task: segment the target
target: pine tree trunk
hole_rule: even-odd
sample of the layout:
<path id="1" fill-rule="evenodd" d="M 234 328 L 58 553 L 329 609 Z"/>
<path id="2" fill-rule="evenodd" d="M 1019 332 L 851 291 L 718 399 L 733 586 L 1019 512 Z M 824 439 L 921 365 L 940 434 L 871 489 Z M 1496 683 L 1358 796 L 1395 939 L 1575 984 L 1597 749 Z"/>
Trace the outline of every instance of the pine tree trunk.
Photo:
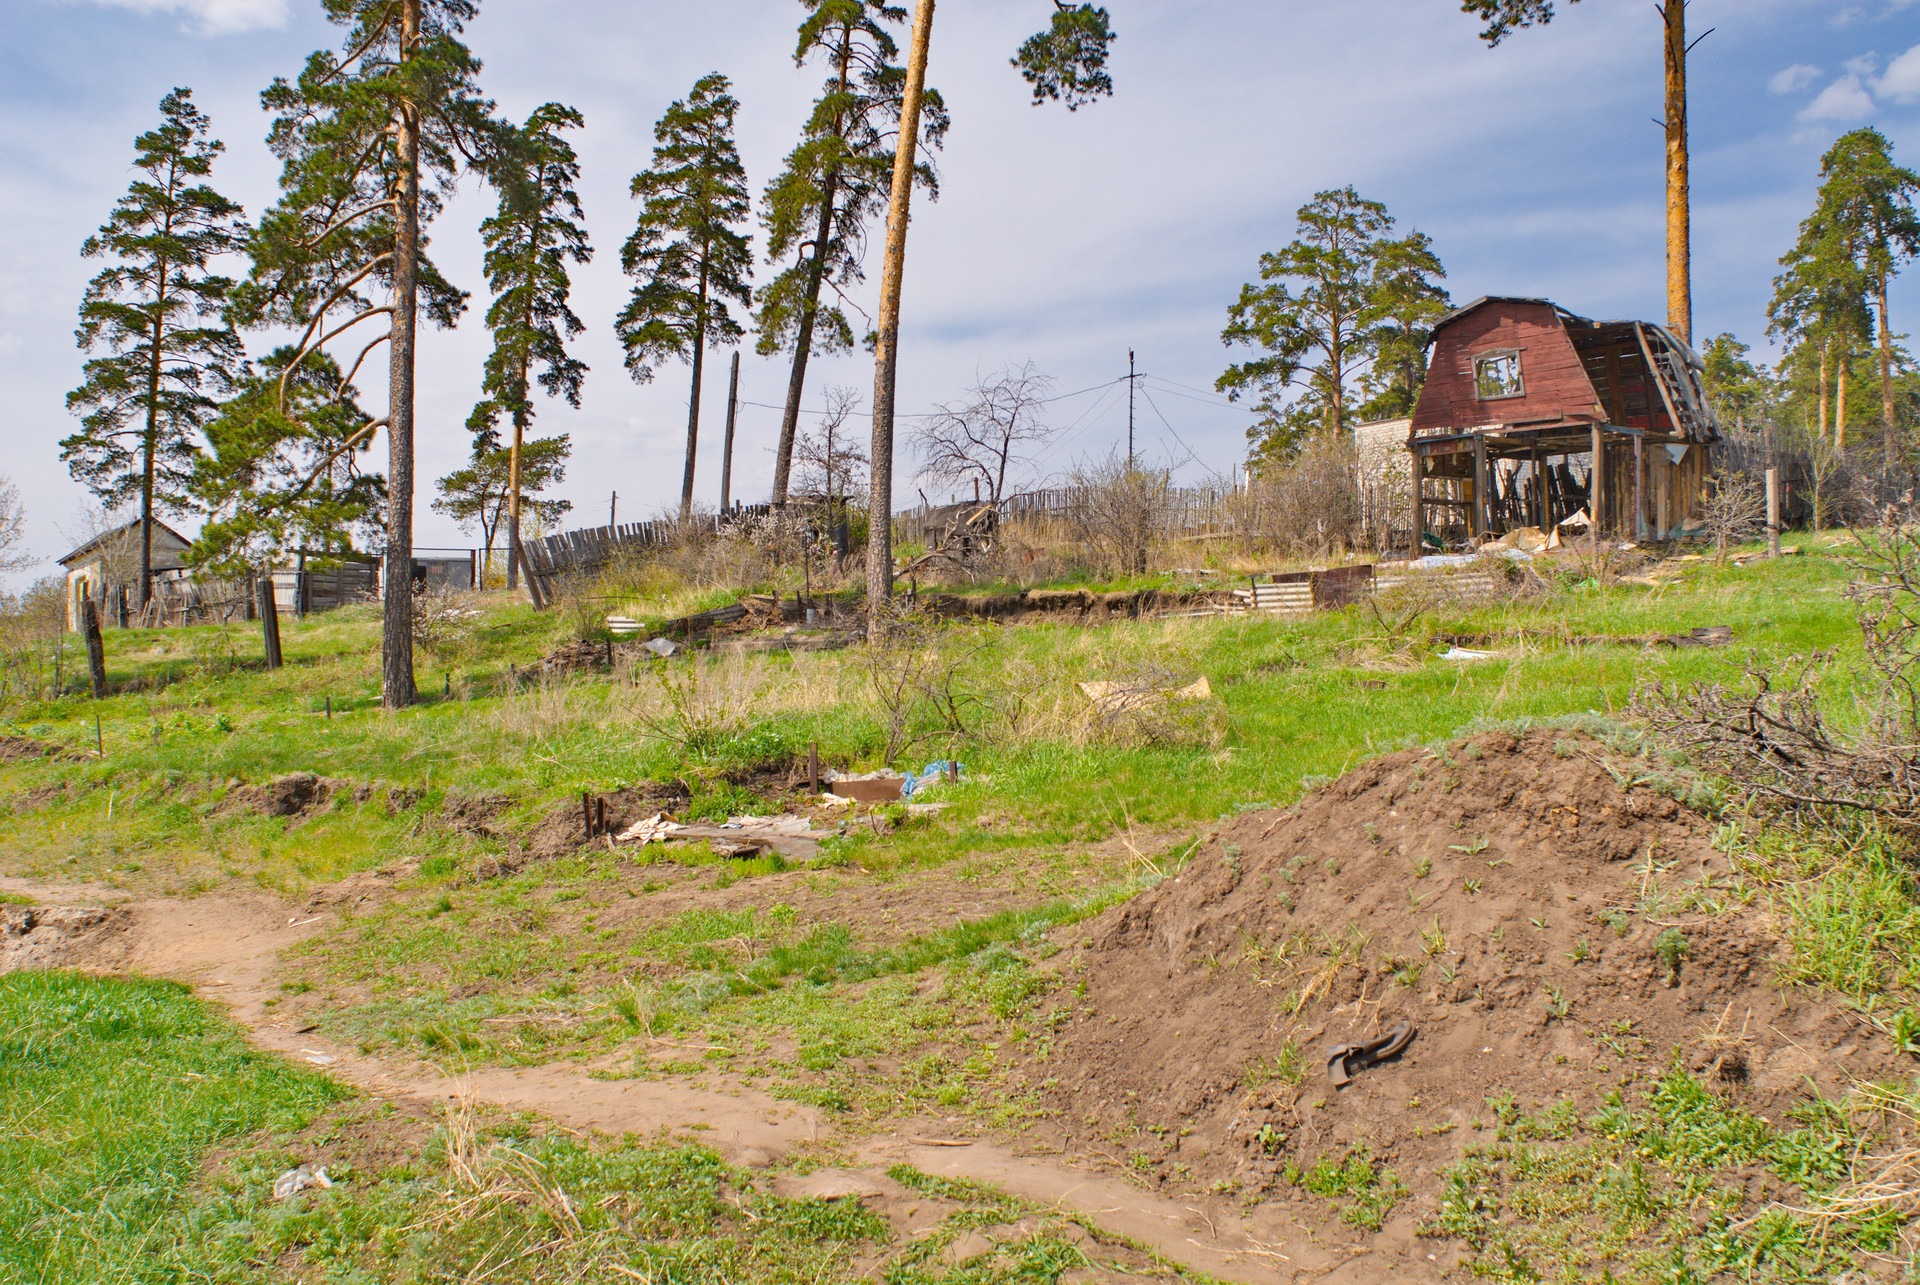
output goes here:
<path id="1" fill-rule="evenodd" d="M 1829 421 L 1829 341 L 1823 340 L 1818 378 L 1818 423 L 1817 440 L 1826 440 Z"/>
<path id="2" fill-rule="evenodd" d="M 156 311 L 153 327 L 151 360 L 149 364 L 146 425 L 143 437 L 143 462 L 140 519 L 141 526 L 139 567 L 140 601 L 144 609 L 150 597 L 152 580 L 153 505 L 158 430 L 158 392 L 160 376 L 163 323 Z M 162 264 L 161 276 L 164 283 L 165 268 Z"/>
<path id="3" fill-rule="evenodd" d="M 1847 378 L 1850 354 L 1843 353 L 1838 363 L 1834 431 L 1836 448 L 1844 449 L 1846 440 Z"/>
<path id="4" fill-rule="evenodd" d="M 1661 11 L 1665 27 L 1665 104 L 1666 124 L 1668 329 L 1691 345 L 1690 228 L 1690 185 L 1687 104 L 1685 12 L 1686 0 L 1667 0 Z"/>
<path id="5" fill-rule="evenodd" d="M 1895 406 L 1891 368 L 1891 335 L 1888 317 L 1888 287 L 1887 274 L 1882 273 L 1877 282 L 1878 328 L 1880 376 L 1887 469 L 1891 471 L 1899 454 L 1895 422 Z"/>
<path id="6" fill-rule="evenodd" d="M 692 359 L 691 385 L 686 452 L 679 520 L 683 527 L 691 518 L 704 351 L 706 345 L 708 280 L 708 247 L 703 246 L 698 298 L 698 310 Z"/>
<path id="7" fill-rule="evenodd" d="M 520 472 L 526 416 L 525 406 L 517 406 L 513 418 L 513 433 L 509 462 L 509 499 L 508 514 L 509 536 L 507 587 L 509 591 L 518 588 L 518 554 L 520 546 L 520 519 L 521 503 Z M 523 375 L 521 386 L 524 400 L 526 382 Z"/>
<path id="8" fill-rule="evenodd" d="M 395 123 L 395 147 L 399 170 L 396 198 L 388 420 L 389 452 L 387 539 L 383 584 L 382 705 L 391 710 L 411 705 L 416 699 L 412 651 L 412 512 L 414 481 L 413 423 L 419 233 L 419 117 L 416 103 L 402 102 Z M 401 0 L 400 59 L 411 60 L 420 37 L 422 0 Z"/>
<path id="9" fill-rule="evenodd" d="M 808 286 L 797 332 L 795 350 L 777 450 L 772 503 L 776 510 L 785 506 L 788 496 L 792 455 L 811 344 L 817 320 L 819 299 L 825 272 L 825 249 L 831 236 L 835 201 L 838 195 L 839 167 L 836 161 L 823 176 L 821 206 L 809 269 Z M 852 33 L 843 26 L 837 87 L 843 96 L 849 87 Z M 838 114 L 835 121 L 836 137 L 844 130 L 844 120 Z"/>
<path id="10" fill-rule="evenodd" d="M 918 0 L 903 96 L 888 212 L 887 234 L 878 319 L 870 465 L 871 477 L 867 579 L 869 641 L 884 637 L 893 585 L 891 510 L 894 434 L 894 408 L 899 332 L 899 314 L 915 155 L 935 0 Z"/>

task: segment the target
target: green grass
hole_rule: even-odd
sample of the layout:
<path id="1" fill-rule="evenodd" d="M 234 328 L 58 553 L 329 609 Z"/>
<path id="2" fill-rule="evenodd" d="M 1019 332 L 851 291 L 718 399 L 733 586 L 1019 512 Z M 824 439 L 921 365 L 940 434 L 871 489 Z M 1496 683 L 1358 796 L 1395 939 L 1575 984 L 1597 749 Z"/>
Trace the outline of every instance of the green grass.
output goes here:
<path id="1" fill-rule="evenodd" d="M 899 1244 L 887 1221 L 857 1202 L 783 1198 L 703 1145 L 683 1140 L 598 1139 L 547 1130 L 530 1117 L 476 1116 L 457 1106 L 426 1120 L 354 1097 L 328 1080 L 248 1049 L 230 1025 L 173 983 L 21 972 L 0 978 L 0 1281 L 73 1284 L 306 1279 L 386 1285 L 489 1279 L 525 1284 L 642 1279 L 772 1285 L 854 1279 L 856 1259 L 878 1259 L 880 1279 L 905 1285 L 1050 1285 L 1072 1269 L 1139 1270 L 1148 1260 L 1117 1240 L 1097 1235 L 1075 1245 L 1069 1224 L 987 1187 L 924 1178 L 907 1181 L 938 1214 L 930 1235 Z M 324 1164 L 334 1186 L 274 1201 L 274 1177 L 301 1161 Z M 964 1264 L 949 1266 L 938 1255 L 965 1233 L 984 1230 L 988 1248 Z"/>
<path id="2" fill-rule="evenodd" d="M 213 1146 L 261 1130 L 298 1128 L 346 1093 L 326 1079 L 250 1049 L 235 1030 L 172 982 L 85 978 L 74 974 L 22 972 L 0 976 L 0 1234 L 0 1279 L 22 1281 L 171 1280 L 176 1215 L 191 1202 L 203 1157 Z"/>
<path id="3" fill-rule="evenodd" d="M 1464 1160 L 1451 1168 L 1430 1233 L 1460 1237 L 1475 1252 L 1474 1275 L 1500 1281 L 1581 1279 L 1698 1282 L 1723 1279 L 1802 1285 L 1842 1279 L 1868 1256 L 1896 1252 L 1906 1216 L 1896 1203 L 1852 1217 L 1817 1218 L 1822 1198 L 1851 1179 L 1855 1156 L 1875 1138 L 1856 1121 L 1873 1119 L 1872 1106 L 1912 1109 L 1902 1095 L 1835 1104 L 1813 1102 L 1797 1110 L 1796 1128 L 1771 1124 L 1726 1101 L 1675 1064 L 1651 1090 L 1642 1109 L 1629 1109 L 1618 1092 L 1589 1119 L 1556 1107 L 1531 1116 L 1507 1101 L 1495 1105 L 1495 1141 L 1468 1145 Z M 1762 1192 L 1757 1203 L 1747 1192 L 1757 1180 Z"/>

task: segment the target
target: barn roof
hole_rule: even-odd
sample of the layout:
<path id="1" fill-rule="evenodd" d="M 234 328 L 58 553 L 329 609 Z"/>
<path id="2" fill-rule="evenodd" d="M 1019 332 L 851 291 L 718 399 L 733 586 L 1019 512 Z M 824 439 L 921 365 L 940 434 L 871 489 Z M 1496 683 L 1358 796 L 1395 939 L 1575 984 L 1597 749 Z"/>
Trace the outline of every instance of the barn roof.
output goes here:
<path id="1" fill-rule="evenodd" d="M 140 523 L 138 518 L 98 533 L 58 560 L 60 565 L 69 567 L 84 560 L 92 553 L 119 537 L 138 531 Z M 156 551 L 163 551 L 167 538 L 174 542 L 174 551 L 185 550 L 191 546 L 191 541 L 156 519 L 153 523 Z"/>

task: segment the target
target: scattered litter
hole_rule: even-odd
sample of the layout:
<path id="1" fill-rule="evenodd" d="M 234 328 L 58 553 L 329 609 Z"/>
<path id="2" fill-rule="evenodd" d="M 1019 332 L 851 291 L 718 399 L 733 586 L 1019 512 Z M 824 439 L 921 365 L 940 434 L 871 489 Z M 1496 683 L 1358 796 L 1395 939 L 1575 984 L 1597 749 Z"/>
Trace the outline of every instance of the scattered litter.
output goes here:
<path id="1" fill-rule="evenodd" d="M 1471 566 L 1478 563 L 1478 554 L 1432 554 L 1413 559 L 1409 565 L 1414 568 L 1426 570 Z"/>
<path id="2" fill-rule="evenodd" d="M 730 817 L 720 828 L 788 835 L 806 834 L 812 832 L 812 823 L 809 818 L 791 813 L 771 817 L 749 816 Z"/>
<path id="3" fill-rule="evenodd" d="M 850 801 L 863 802 L 885 802 L 898 801 L 903 798 L 907 777 L 895 775 L 888 776 L 844 777 L 830 781 L 829 791 Z"/>
<path id="4" fill-rule="evenodd" d="M 333 1064 L 338 1060 L 336 1056 L 315 1050 L 307 1049 L 301 1049 L 302 1056 L 310 1063 L 319 1066 L 328 1066 Z"/>
<path id="5" fill-rule="evenodd" d="M 665 659 L 675 655 L 679 649 L 678 644 L 664 637 L 656 637 L 643 644 L 641 648 L 659 658 Z"/>
<path id="6" fill-rule="evenodd" d="M 335 1185 L 326 1173 L 324 1166 L 302 1164 L 296 1168 L 284 1172 L 274 1182 L 272 1191 L 274 1200 L 285 1200 L 306 1189 L 330 1189 Z"/>
<path id="7" fill-rule="evenodd" d="M 643 846 L 649 843 L 665 840 L 674 833 L 686 827 L 667 819 L 664 813 L 657 813 L 635 823 L 614 837 L 616 843 L 636 842 Z"/>
<path id="8" fill-rule="evenodd" d="M 1329 1079 L 1336 1088 L 1345 1086 L 1351 1079 L 1351 1073 L 1398 1055 L 1412 1040 L 1417 1031 L 1409 1022 L 1403 1020 L 1382 1036 L 1372 1041 L 1337 1046 L 1329 1051 L 1327 1064 Z"/>
<path id="9" fill-rule="evenodd" d="M 1165 698 L 1194 701 L 1209 699 L 1212 695 L 1208 679 L 1203 675 L 1185 688 L 1170 689 L 1133 683 L 1106 681 L 1081 682 L 1077 685 L 1105 715 L 1129 712 Z"/>
<path id="10" fill-rule="evenodd" d="M 1530 527 L 1516 527 L 1485 547 L 1489 549 L 1515 549 L 1529 553 L 1541 552 L 1549 548 L 1551 543 L 1551 536 L 1541 530 Z"/>
<path id="11" fill-rule="evenodd" d="M 907 772 L 902 788 L 902 797 L 910 798 L 919 792 L 948 779 L 958 780 L 962 771 L 962 764 L 956 760 L 937 760 L 929 763 L 920 773 Z"/>
<path id="12" fill-rule="evenodd" d="M 1583 509 L 1561 520 L 1558 524 L 1559 528 L 1574 530 L 1583 530 L 1591 525 L 1591 520 L 1587 511 Z"/>
<path id="13" fill-rule="evenodd" d="M 607 619 L 607 626 L 610 632 L 618 636 L 630 635 L 639 632 L 642 624 L 637 620 L 629 617 L 614 615 L 610 615 Z"/>
<path id="14" fill-rule="evenodd" d="M 1452 645 L 1447 651 L 1441 654 L 1440 659 L 1451 661 L 1478 661 L 1494 658 L 1498 653 L 1468 649 Z"/>

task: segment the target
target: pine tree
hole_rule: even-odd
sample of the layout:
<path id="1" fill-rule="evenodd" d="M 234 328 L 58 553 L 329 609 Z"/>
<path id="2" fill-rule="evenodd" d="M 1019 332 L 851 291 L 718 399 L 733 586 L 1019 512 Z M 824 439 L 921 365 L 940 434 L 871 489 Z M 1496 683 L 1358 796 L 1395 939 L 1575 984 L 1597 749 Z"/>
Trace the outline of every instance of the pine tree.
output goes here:
<path id="1" fill-rule="evenodd" d="M 240 207 L 203 182 L 224 145 L 209 137 L 209 119 L 193 105 L 189 89 L 176 88 L 160 102 L 162 125 L 136 139 L 135 167 L 141 172 L 100 229 L 83 244 L 82 256 L 115 261 L 90 281 L 81 305 L 77 341 L 83 352 L 105 351 L 85 363 L 83 384 L 67 396 L 69 410 L 82 415 L 82 429 L 60 443 L 71 474 L 110 507 L 138 498 L 139 509 L 139 601 L 146 604 L 152 588 L 152 536 L 156 504 L 175 509 L 184 502 L 200 429 L 216 410 L 215 393 L 227 392 L 243 353 L 238 337 L 220 316 L 233 282 L 208 270 L 212 261 L 244 245 L 246 231 Z"/>
<path id="2" fill-rule="evenodd" d="M 206 429 L 210 449 L 196 457 L 190 490 L 205 519 L 187 560 L 219 577 L 238 578 L 266 572 L 297 551 L 319 556 L 355 553 L 354 533 L 377 535 L 384 518 L 388 490 L 383 475 L 361 471 L 361 459 L 372 447 L 356 392 L 332 357 L 323 352 L 310 353 L 296 363 L 297 348 L 283 345 L 238 380 L 237 390 Z"/>
<path id="3" fill-rule="evenodd" d="M 759 295 L 757 351 L 766 356 L 783 350 L 792 352 L 789 385 L 776 454 L 772 502 L 777 508 L 786 502 L 797 425 L 809 357 L 850 350 L 855 336 L 842 308 L 820 303 L 823 286 L 839 292 L 861 281 L 867 223 L 885 202 L 905 78 L 895 42 L 883 23 L 900 21 L 905 11 L 876 0 L 800 0 L 809 11 L 799 30 L 796 64 L 818 54 L 829 66 L 829 79 L 781 173 L 767 187 L 761 204 L 770 261 L 795 258 Z M 948 127 L 948 117 L 936 90 L 925 94 L 920 143 L 937 149 Z M 934 197 L 938 183 L 930 163 L 915 164 L 917 182 Z"/>
<path id="4" fill-rule="evenodd" d="M 1920 214 L 1915 213 L 1914 196 L 1920 192 L 1920 175 L 1893 162 L 1890 141 L 1876 129 L 1860 128 L 1841 136 L 1822 158 L 1820 187 L 1814 211 L 1803 228 L 1802 241 L 1849 258 L 1857 272 L 1848 276 L 1849 289 L 1855 277 L 1863 301 L 1871 304 L 1877 323 L 1878 370 L 1886 457 L 1890 465 L 1899 453 L 1896 426 L 1893 335 L 1889 318 L 1889 284 L 1902 265 L 1920 255 Z M 1850 307 L 1849 311 L 1857 321 L 1859 309 Z"/>
<path id="5" fill-rule="evenodd" d="M 935 0 L 917 0 L 900 110 L 900 120 L 889 196 L 886 240 L 876 329 L 874 335 L 875 373 L 870 460 L 870 515 L 867 563 L 868 633 L 876 639 L 885 632 L 893 584 L 891 507 L 899 320 L 910 205 L 916 170 L 916 148 L 926 96 L 925 85 Z M 1012 61 L 1034 89 L 1033 102 L 1062 101 L 1071 109 L 1112 92 L 1112 81 L 1105 69 L 1108 48 L 1114 37 L 1105 8 L 1056 0 L 1049 28 L 1023 43 Z"/>
<path id="6" fill-rule="evenodd" d="M 631 192 L 645 201 L 635 230 L 622 248 L 622 269 L 640 280 L 616 322 L 630 374 L 638 384 L 650 381 L 657 363 L 670 358 L 689 361 L 691 370 L 687 447 L 680 510 L 682 523 L 691 517 L 704 350 L 737 342 L 745 331 L 728 309 L 728 299 L 748 308 L 752 302 L 750 237 L 736 229 L 749 214 L 750 201 L 732 133 L 738 102 L 728 93 L 729 81 L 716 71 L 697 80 L 689 97 L 671 105 L 656 126 L 653 165 L 633 178 Z"/>
<path id="7" fill-rule="evenodd" d="M 1827 202 L 1817 200 L 1814 214 L 1802 222 L 1796 243 L 1780 261 L 1785 270 L 1776 280 L 1768 312 L 1770 337 L 1783 339 L 1789 345 L 1784 367 L 1799 372 L 1816 371 L 1818 403 L 1815 441 L 1826 441 L 1831 423 L 1836 445 L 1845 446 L 1845 385 L 1852 359 L 1866 343 L 1870 328 L 1867 276 L 1861 265 L 1856 232 Z M 1829 416 L 1836 403 L 1839 413 Z"/>
<path id="8" fill-rule="evenodd" d="M 1424 343 L 1424 330 L 1446 307 L 1446 295 L 1435 279 L 1445 275 L 1427 237 L 1417 232 L 1402 240 L 1389 237 L 1395 222 L 1383 204 L 1363 199 L 1352 187 L 1319 193 L 1297 212 L 1298 236 L 1289 246 L 1261 257 L 1261 283 L 1246 285 L 1233 305 L 1221 341 L 1259 349 L 1262 355 L 1228 368 L 1216 385 L 1233 399 L 1257 393 L 1257 421 L 1247 432 L 1261 458 L 1287 459 L 1313 436 L 1334 437 L 1352 423 L 1351 384 L 1370 370 L 1379 378 L 1381 393 L 1390 393 L 1399 378 L 1398 409 L 1408 409 L 1419 388 L 1411 367 Z"/>
<path id="9" fill-rule="evenodd" d="M 533 417 L 531 387 L 533 366 L 543 367 L 537 380 L 550 396 L 560 396 L 577 409 L 587 366 L 567 353 L 566 342 L 582 333 L 585 326 L 569 307 L 569 264 L 587 264 L 592 254 L 575 186 L 579 173 L 578 160 L 562 131 L 584 125 L 580 112 L 552 102 L 535 110 L 493 159 L 489 177 L 499 193 L 498 213 L 482 224 L 486 273 L 495 298 L 486 319 L 496 342 L 483 370 L 484 397 L 467 422 L 476 437 L 473 464 L 439 483 L 444 494 L 452 480 L 485 472 L 485 462 L 498 452 L 497 418 L 506 413 L 512 424 L 512 440 L 506 450 L 506 509 L 509 589 L 518 586 L 522 458 L 526 431 Z M 542 440 L 542 466 L 551 473 L 556 449 L 564 460 L 568 439 L 564 436 Z M 481 520 L 490 553 L 494 524 Z"/>
<path id="10" fill-rule="evenodd" d="M 386 547 L 383 579 L 382 700 L 391 709 L 415 700 L 411 607 L 414 469 L 414 376 L 419 312 L 441 327 L 452 327 L 464 307 L 464 297 L 426 259 L 423 228 L 441 210 L 442 198 L 464 165 L 477 165 L 500 146 L 501 132 L 475 85 L 480 66 L 457 36 L 477 11 L 477 0 L 324 0 L 327 17 L 347 30 L 343 52 L 315 51 L 296 80 L 277 79 L 263 95 L 264 107 L 276 113 L 268 143 L 283 162 L 282 199 L 264 219 L 253 240 L 253 273 L 236 296 L 237 314 L 250 324 L 290 326 L 300 334 L 282 384 L 327 343 L 346 334 L 362 344 L 343 377 L 350 383 L 375 347 L 388 344 L 387 413 L 356 428 L 341 449 L 348 449 L 385 427 L 389 443 Z M 389 331 L 368 339 L 358 327 L 378 317 L 388 318 Z"/>
<path id="11" fill-rule="evenodd" d="M 569 500 L 537 498 L 544 489 L 564 481 L 571 440 L 566 434 L 523 441 L 517 452 L 485 437 L 476 439 L 469 464 L 437 480 L 438 495 L 431 508 L 455 521 L 464 531 L 478 527 L 483 546 L 483 568 L 491 564 L 492 552 L 503 522 L 517 521 L 519 515 L 510 508 L 516 501 L 523 511 L 530 510 L 544 529 L 573 508 Z"/>

